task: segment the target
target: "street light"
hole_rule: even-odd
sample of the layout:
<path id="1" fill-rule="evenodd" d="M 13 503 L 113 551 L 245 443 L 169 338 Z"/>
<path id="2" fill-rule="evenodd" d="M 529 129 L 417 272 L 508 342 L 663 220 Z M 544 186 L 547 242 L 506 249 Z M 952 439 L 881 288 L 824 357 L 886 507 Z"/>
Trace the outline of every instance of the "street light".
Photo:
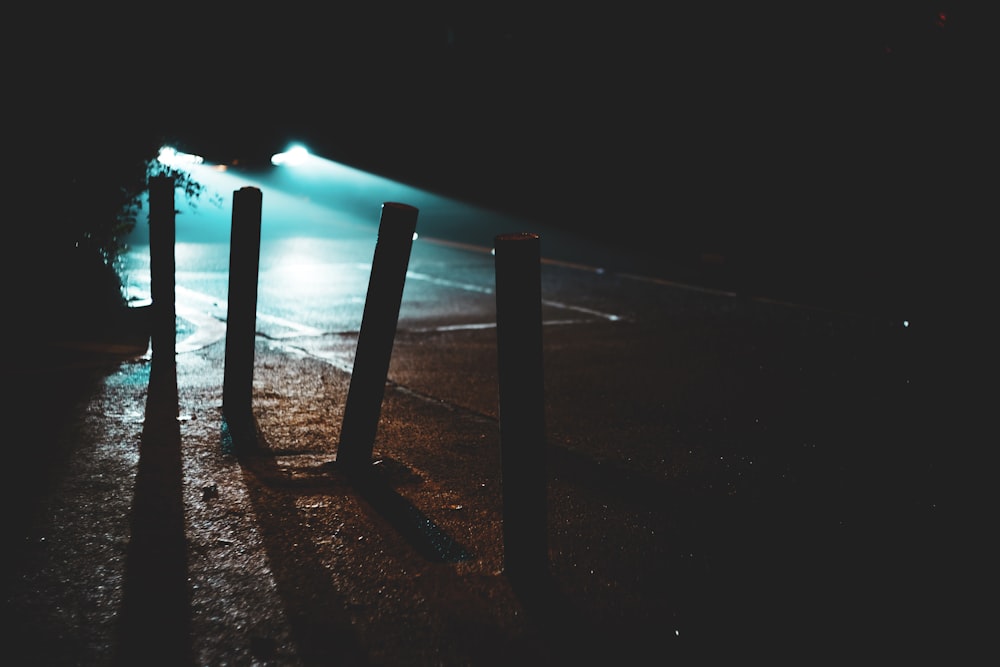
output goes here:
<path id="1" fill-rule="evenodd" d="M 192 165 L 201 164 L 205 161 L 201 156 L 177 151 L 173 148 L 169 146 L 164 146 L 160 148 L 157 159 L 161 163 L 169 167 L 177 169 L 182 169 Z"/>
<path id="2" fill-rule="evenodd" d="M 288 150 L 274 154 L 271 159 L 272 164 L 276 166 L 295 166 L 303 164 L 310 156 L 306 148 L 300 145 L 293 145 Z"/>

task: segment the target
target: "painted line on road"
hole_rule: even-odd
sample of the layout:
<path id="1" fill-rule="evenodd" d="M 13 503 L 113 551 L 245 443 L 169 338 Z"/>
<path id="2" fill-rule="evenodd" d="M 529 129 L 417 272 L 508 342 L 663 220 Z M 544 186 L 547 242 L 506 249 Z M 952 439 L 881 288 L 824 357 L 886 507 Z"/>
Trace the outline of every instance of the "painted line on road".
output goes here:
<path id="1" fill-rule="evenodd" d="M 732 291 L 695 285 L 648 276 L 624 273 L 617 273 L 619 277 L 633 281 L 659 285 L 676 288 L 719 296 L 734 297 L 738 297 L 737 293 Z"/>
<path id="2" fill-rule="evenodd" d="M 286 334 L 279 336 L 271 336 L 276 338 L 310 336 L 311 337 L 323 335 L 325 332 L 316 328 L 291 321 L 281 317 L 273 316 L 258 312 L 257 317 L 258 321 L 263 321 L 290 329 L 295 332 L 291 334 Z"/>
<path id="3" fill-rule="evenodd" d="M 579 312 L 612 321 L 619 321 L 624 319 L 623 317 L 613 314 L 599 311 L 583 307 L 547 300 L 542 300 L 542 304 L 547 306 Z"/>
<path id="4" fill-rule="evenodd" d="M 308 357 L 318 359 L 337 369 L 349 374 L 353 374 L 353 355 L 335 350 L 314 350 L 282 340 L 267 339 L 267 343 L 273 348 L 300 357 Z"/>
<path id="5" fill-rule="evenodd" d="M 416 333 L 445 333 L 449 332 L 494 329 L 497 327 L 496 322 L 487 322 L 485 323 L 475 323 L 437 326 L 438 327 L 414 328 L 405 329 L 406 331 Z M 543 326 L 556 326 L 585 324 L 592 323 L 594 320 L 568 319 L 563 320 L 547 320 L 542 322 Z"/>
<path id="6" fill-rule="evenodd" d="M 257 311 L 256 319 L 293 330 L 295 333 L 277 337 L 319 336 L 325 334 L 322 330 L 279 317 Z M 178 296 L 182 295 L 188 299 L 210 305 L 222 313 L 217 318 L 225 319 L 225 314 L 228 309 L 228 302 L 178 285 L 175 289 Z"/>
<path id="7" fill-rule="evenodd" d="M 610 272 L 604 268 L 580 263 L 552 259 L 543 257 L 541 261 L 544 265 L 556 266 L 602 275 L 614 275 L 625 279 L 721 296 L 732 297 L 739 296 L 735 292 L 683 283 L 654 277 L 635 274 Z M 446 247 L 451 247 L 477 253 L 493 254 L 493 249 L 488 247 L 465 243 L 455 242 L 429 237 L 420 236 L 419 240 Z M 617 316 L 601 313 L 601 317 L 621 319 Z"/>
<path id="8" fill-rule="evenodd" d="M 558 260 L 542 257 L 542 264 L 557 266 L 602 275 L 613 275 L 632 281 L 663 286 L 730 298 L 736 298 L 741 295 L 734 291 L 702 286 L 639 274 L 611 272 L 602 267 Z M 787 307 L 825 312 L 834 312 L 844 314 L 849 311 L 834 309 L 760 296 L 748 296 L 748 300 Z M 455 248 L 478 253 L 493 254 L 493 249 L 488 247 L 421 236 L 419 239 L 436 245 Z M 613 320 L 622 318 L 602 313 L 593 314 Z M 569 306 L 565 307 L 586 312 L 586 309 Z M 558 304 L 552 303 L 553 306 L 560 307 Z"/>
<path id="9" fill-rule="evenodd" d="M 411 271 L 407 271 L 406 276 L 409 279 L 424 281 L 436 285 L 485 294 L 494 294 L 494 289 L 489 287 L 439 278 L 425 274 Z M 625 319 L 618 315 L 556 301 L 543 300 L 542 304 L 555 308 L 576 311 L 611 321 L 619 321 Z"/>
<path id="10" fill-rule="evenodd" d="M 226 326 L 224 322 L 202 306 L 206 301 L 214 305 L 215 301 L 212 297 L 175 285 L 175 314 L 195 326 L 194 332 L 176 343 L 176 353 L 192 352 L 212 344 L 225 338 Z M 133 296 L 138 301 L 147 301 L 151 300 L 151 295 L 141 290 L 133 290 Z M 146 354 L 147 358 L 152 353 L 151 349 Z M 176 297 L 183 294 L 183 298 Z"/>
<path id="11" fill-rule="evenodd" d="M 228 301 L 178 285 L 175 289 L 175 307 L 177 315 L 191 323 L 195 328 L 194 332 L 177 343 L 177 353 L 195 351 L 225 339 Z M 318 337 L 326 334 L 322 330 L 283 318 L 257 311 L 257 320 L 289 329 L 291 333 L 266 336 L 272 343 L 290 349 L 302 349 L 292 346 L 284 346 L 279 341 L 284 338 Z M 482 294 L 494 294 L 494 289 L 490 287 L 440 278 L 419 272 L 407 271 L 407 278 L 445 287 Z M 554 308 L 573 311 L 609 321 L 621 321 L 625 318 L 615 314 L 556 301 L 543 300 L 541 304 Z M 488 322 L 410 329 L 415 332 L 447 332 L 495 328 L 496 322 Z M 353 365 L 345 361 L 341 354 L 324 361 L 350 373 Z M 555 325 L 584 324 L 591 320 L 564 319 L 543 321 L 544 326 Z M 468 249 L 484 250 L 474 246 L 448 242 L 442 244 Z M 137 299 L 150 299 L 150 294 L 136 293 Z M 370 265 L 359 264 L 357 268 L 370 270 Z M 313 356 L 324 358 L 322 354 L 307 352 Z"/>
<path id="12" fill-rule="evenodd" d="M 571 262 L 542 257 L 541 261 L 543 264 L 562 267 L 602 275 L 615 275 L 625 279 L 721 296 L 734 297 L 739 296 L 736 292 L 700 286 L 643 275 L 608 271 L 604 268 L 581 263 Z M 470 244 L 453 242 L 435 238 L 419 237 L 419 239 L 433 244 L 480 253 L 493 254 L 492 248 Z"/>
<path id="13" fill-rule="evenodd" d="M 195 326 L 194 332 L 176 343 L 176 352 L 181 353 L 194 351 L 205 347 L 225 338 L 226 332 L 226 324 L 210 313 L 196 307 L 191 307 L 178 300 L 175 307 L 177 315 Z"/>
<path id="14" fill-rule="evenodd" d="M 494 290 L 492 288 L 436 277 L 411 271 L 407 271 L 406 276 L 409 279 L 424 281 L 439 286 L 448 287 L 485 294 L 492 294 Z"/>
<path id="15" fill-rule="evenodd" d="M 228 306 L 227 301 L 181 286 L 175 286 L 175 311 L 178 317 L 185 319 L 195 327 L 195 332 L 177 342 L 176 350 L 178 353 L 195 351 L 224 339 L 226 334 L 226 314 Z M 256 316 L 259 321 L 268 322 L 292 330 L 293 333 L 269 336 L 273 339 L 324 336 L 324 331 L 283 318 L 258 312 Z M 134 293 L 136 300 L 148 300 L 151 296 L 137 289 Z"/>

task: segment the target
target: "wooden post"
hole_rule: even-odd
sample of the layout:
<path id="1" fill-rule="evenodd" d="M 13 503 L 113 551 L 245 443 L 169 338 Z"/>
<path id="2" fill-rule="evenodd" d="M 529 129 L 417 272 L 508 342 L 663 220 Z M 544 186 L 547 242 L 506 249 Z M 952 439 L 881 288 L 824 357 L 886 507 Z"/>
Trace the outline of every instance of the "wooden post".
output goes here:
<path id="1" fill-rule="evenodd" d="M 378 235 L 343 420 L 337 455 L 337 464 L 349 472 L 362 473 L 370 466 L 401 302 L 405 279 L 419 209 L 405 204 L 388 202 L 383 204 Z"/>
<path id="2" fill-rule="evenodd" d="M 151 176 L 149 184 L 150 264 L 152 322 L 151 333 L 153 356 L 161 358 L 174 358 L 176 351 L 175 254 L 175 223 L 174 180 L 172 176 Z"/>
<path id="3" fill-rule="evenodd" d="M 542 340 L 540 262 L 540 239 L 535 233 L 502 234 L 495 238 L 496 301 L 501 459 L 504 555 L 504 569 L 509 575 L 536 578 L 545 575 L 548 567 L 547 512 L 547 479 Z"/>
<path id="4" fill-rule="evenodd" d="M 223 397 L 223 409 L 228 417 L 246 418 L 251 415 L 255 350 L 257 297 L 262 211 L 262 191 L 254 187 L 244 187 L 234 192 L 230 248 L 229 279 Z"/>

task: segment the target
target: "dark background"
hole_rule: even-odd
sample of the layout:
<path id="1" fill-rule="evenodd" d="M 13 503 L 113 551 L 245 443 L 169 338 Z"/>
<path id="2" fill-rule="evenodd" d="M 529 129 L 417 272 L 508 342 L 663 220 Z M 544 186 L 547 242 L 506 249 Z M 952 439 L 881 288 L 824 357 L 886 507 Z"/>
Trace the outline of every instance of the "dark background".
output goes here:
<path id="1" fill-rule="evenodd" d="M 77 7 L 56 12 L 17 10 L 8 30 L 31 36 L 13 53 L 14 77 L 15 138 L 47 139 L 47 155 L 81 155 L 76 146 L 109 162 L 151 136 L 216 161 L 266 168 L 271 154 L 298 140 L 325 157 L 634 247 L 683 265 L 711 258 L 729 281 L 740 284 L 809 286 L 817 293 L 908 304 L 932 289 L 926 274 L 967 268 L 967 253 L 984 243 L 984 193 L 991 182 L 981 164 L 989 153 L 991 48 L 983 36 L 993 24 L 961 2 L 883 1 L 860 3 L 660 3 L 486 2 L 357 3 L 188 6 L 176 3 L 147 7 Z"/>

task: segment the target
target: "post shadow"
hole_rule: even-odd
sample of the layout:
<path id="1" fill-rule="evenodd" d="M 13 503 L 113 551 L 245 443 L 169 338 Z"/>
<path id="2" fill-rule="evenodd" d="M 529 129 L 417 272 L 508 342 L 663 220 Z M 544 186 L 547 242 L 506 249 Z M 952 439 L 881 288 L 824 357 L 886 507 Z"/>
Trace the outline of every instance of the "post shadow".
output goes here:
<path id="1" fill-rule="evenodd" d="M 145 417 L 139 452 L 131 520 L 131 536 L 127 550 L 115 664 L 125 666 L 141 664 L 190 665 L 194 662 L 191 638 L 191 595 L 188 580 L 187 552 L 182 485 L 181 437 L 178 421 L 178 393 L 176 368 L 175 239 L 174 182 L 169 176 L 150 178 L 150 238 L 151 290 L 153 298 L 152 353 Z"/>
<path id="2" fill-rule="evenodd" d="M 384 520 L 388 522 L 422 557 L 431 562 L 460 562 L 472 558 L 471 552 L 449 535 L 394 488 L 392 473 L 385 470 L 385 466 L 374 465 L 366 469 L 340 466 L 336 460 L 326 464 L 329 468 L 343 472 L 345 478 L 362 499 Z"/>
<path id="3" fill-rule="evenodd" d="M 316 465 L 312 474 L 301 474 L 292 479 L 278 464 L 272 449 L 253 417 L 243 412 L 239 418 L 223 414 L 222 450 L 237 457 L 280 597 L 295 639 L 298 653 L 307 664 L 332 664 L 359 665 L 368 664 L 365 647 L 355 633 L 348 609 L 348 602 L 332 583 L 322 557 L 315 545 L 316 536 L 301 522 L 295 500 L 299 495 L 325 493 L 334 496 L 342 496 L 353 491 L 407 540 L 420 555 L 434 562 L 452 562 L 471 557 L 466 550 L 392 488 L 390 481 L 377 472 L 362 474 L 338 469 L 335 461 Z M 309 586 L 310 595 L 302 595 L 303 585 Z"/>
<path id="4" fill-rule="evenodd" d="M 379 231 L 350 384 L 345 406 L 336 460 L 328 464 L 346 476 L 363 499 L 386 520 L 424 557 L 432 561 L 454 562 L 469 558 L 469 553 L 415 507 L 393 489 L 383 472 L 372 465 L 372 457 L 411 249 L 419 210 L 413 206 L 396 202 L 384 202 L 382 208 Z"/>
<path id="5" fill-rule="evenodd" d="M 131 521 L 131 536 L 127 550 L 123 586 L 123 598 L 118 627 L 118 642 L 114 665 L 130 666 L 141 664 L 181 666 L 194 664 L 191 630 L 191 593 L 189 584 L 183 498 L 181 440 L 178 418 L 178 395 L 175 356 L 166 356 L 154 344 L 144 425 L 140 445 Z"/>
<path id="6" fill-rule="evenodd" d="M 348 601 L 334 586 L 314 541 L 315 537 L 301 522 L 295 500 L 299 495 L 321 493 L 341 495 L 348 489 L 338 480 L 328 476 L 320 465 L 315 476 L 293 480 L 281 469 L 252 412 L 223 413 L 221 440 L 223 451 L 237 457 L 277 589 L 296 644 L 298 654 L 306 664 L 367 665 L 366 651 L 356 634 L 348 610 Z M 303 586 L 309 587 L 310 595 L 302 595 Z"/>

